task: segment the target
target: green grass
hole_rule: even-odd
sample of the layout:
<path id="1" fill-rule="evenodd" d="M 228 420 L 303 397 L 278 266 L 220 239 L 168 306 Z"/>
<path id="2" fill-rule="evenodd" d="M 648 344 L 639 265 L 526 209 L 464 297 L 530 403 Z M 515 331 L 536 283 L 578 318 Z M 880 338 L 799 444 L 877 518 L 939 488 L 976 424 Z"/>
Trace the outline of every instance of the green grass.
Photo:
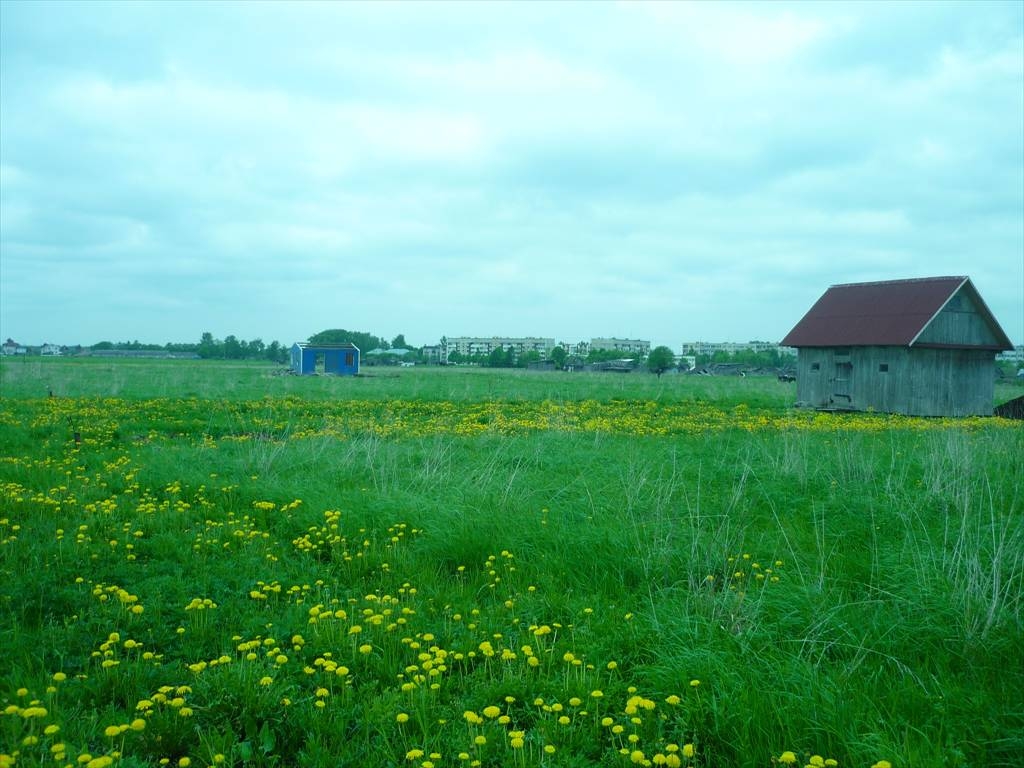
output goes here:
<path id="1" fill-rule="evenodd" d="M 606 399 L 618 397 L 632 399 L 684 399 L 698 397 L 724 403 L 755 402 L 782 408 L 790 406 L 795 396 L 795 386 L 780 384 L 770 377 L 753 379 L 693 377 L 673 375 L 553 373 L 468 367 L 430 368 L 365 367 L 359 377 L 287 376 L 281 366 L 250 362 L 160 360 L 115 360 L 99 358 L 36 358 L 0 359 L 0 381 L 4 397 L 46 397 L 50 392 L 61 397 L 114 397 L 133 398 L 190 397 L 237 400 L 294 396 L 309 400 L 338 399 L 386 400 L 391 398 L 466 401 L 511 400 L 515 401 Z"/>
<path id="2" fill-rule="evenodd" d="M 404 369 L 356 379 L 284 377 L 263 366 L 90 360 L 3 362 L 0 411 L 0 660 L 0 755 L 16 755 L 16 766 L 77 764 L 119 751 L 118 765 L 153 766 L 187 757 L 196 765 L 310 765 L 630 765 L 669 760 L 692 743 L 694 766 L 770 766 L 788 749 L 804 764 L 816 753 L 846 766 L 1013 766 L 1024 748 L 1024 523 L 1024 429 L 1000 420 L 941 421 L 791 413 L 792 388 L 771 380 Z M 143 728 L 106 736 L 105 729 L 138 720 Z M 217 608 L 186 609 L 195 598 L 212 600 Z M 309 620 L 330 608 L 345 618 Z M 483 714 L 494 705 L 508 723 Z"/>

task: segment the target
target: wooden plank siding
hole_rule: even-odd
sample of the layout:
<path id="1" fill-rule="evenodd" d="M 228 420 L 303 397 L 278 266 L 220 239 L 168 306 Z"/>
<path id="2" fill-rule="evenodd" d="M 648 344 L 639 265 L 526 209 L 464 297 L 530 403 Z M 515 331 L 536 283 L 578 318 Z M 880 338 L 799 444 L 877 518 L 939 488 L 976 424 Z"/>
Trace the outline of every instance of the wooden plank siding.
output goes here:
<path id="1" fill-rule="evenodd" d="M 797 369 L 797 404 L 804 407 L 866 410 L 922 416 L 951 416 L 992 415 L 994 389 L 993 353 L 983 350 L 867 346 L 863 347 L 805 348 L 799 350 Z"/>
<path id="2" fill-rule="evenodd" d="M 969 278 L 956 276 L 835 285 L 829 288 L 781 343 L 798 348 L 796 405 L 805 407 L 875 411 L 920 416 L 956 416 L 991 415 L 993 410 L 996 352 L 1013 346 Z"/>
<path id="3" fill-rule="evenodd" d="M 965 289 L 961 288 L 922 331 L 915 341 L 914 345 L 940 344 L 944 346 L 973 347 L 997 347 L 1000 341 L 973 299 Z"/>

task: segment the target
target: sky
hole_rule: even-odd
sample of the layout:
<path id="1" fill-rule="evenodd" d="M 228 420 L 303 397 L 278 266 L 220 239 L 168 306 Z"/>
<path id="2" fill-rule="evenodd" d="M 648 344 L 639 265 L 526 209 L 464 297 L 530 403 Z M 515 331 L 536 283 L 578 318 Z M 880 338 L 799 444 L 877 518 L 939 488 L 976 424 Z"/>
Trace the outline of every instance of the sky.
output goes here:
<path id="1" fill-rule="evenodd" d="M 570 3 L 67 3 L 0 0 L 0 336 L 26 344 L 199 341 L 201 333 L 291 343 L 328 328 L 345 328 L 425 346 L 445 336 L 541 336 L 571 343 L 596 337 L 645 339 L 679 351 L 684 341 L 779 341 L 832 284 L 943 275 L 968 275 L 1014 344 L 1024 343 L 1024 2 Z"/>

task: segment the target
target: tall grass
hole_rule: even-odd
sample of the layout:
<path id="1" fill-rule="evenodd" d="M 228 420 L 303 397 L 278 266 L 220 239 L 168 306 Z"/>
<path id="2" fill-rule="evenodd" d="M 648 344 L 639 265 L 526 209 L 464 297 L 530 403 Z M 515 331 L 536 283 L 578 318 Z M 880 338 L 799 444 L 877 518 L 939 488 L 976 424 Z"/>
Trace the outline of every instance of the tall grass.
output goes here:
<path id="1" fill-rule="evenodd" d="M 317 382 L 308 402 L 279 397 L 148 399 L 129 381 L 118 399 L 4 398 L 0 403 L 0 660 L 0 752 L 23 765 L 73 763 L 119 752 L 121 765 L 149 766 L 188 757 L 193 764 L 272 765 L 625 765 L 694 750 L 693 765 L 770 766 L 789 749 L 805 764 L 815 753 L 849 766 L 1017 765 L 1024 742 L 1024 616 L 1023 431 L 999 422 L 908 422 L 883 430 L 868 418 L 835 419 L 808 430 L 783 421 L 699 431 L 667 423 L 664 436 L 606 430 L 604 414 L 632 402 L 652 420 L 685 419 L 715 392 L 678 378 L 654 396 L 647 377 L 603 379 L 572 392 L 532 377 L 456 373 L 373 382 Z M 322 399 L 329 387 L 365 386 L 364 402 L 421 398 L 428 413 L 484 413 L 476 404 L 498 391 L 514 419 L 514 391 L 581 404 L 583 428 L 508 428 L 499 422 L 466 436 L 425 415 L 412 437 L 381 430 L 339 431 Z M 754 401 L 771 402 L 773 382 L 750 383 Z M 718 393 L 728 409 L 744 399 L 740 383 Z M 104 730 L 137 720 L 144 725 L 109 738 Z M 186 607 L 204 597 L 217 605 L 204 613 Z M 78 444 L 65 414 L 78 414 Z M 329 608 L 346 617 L 310 620 Z M 96 386 L 67 379 L 68 392 Z M 508 722 L 482 715 L 492 705 Z M 48 713 L 34 718 L 32 700 Z"/>

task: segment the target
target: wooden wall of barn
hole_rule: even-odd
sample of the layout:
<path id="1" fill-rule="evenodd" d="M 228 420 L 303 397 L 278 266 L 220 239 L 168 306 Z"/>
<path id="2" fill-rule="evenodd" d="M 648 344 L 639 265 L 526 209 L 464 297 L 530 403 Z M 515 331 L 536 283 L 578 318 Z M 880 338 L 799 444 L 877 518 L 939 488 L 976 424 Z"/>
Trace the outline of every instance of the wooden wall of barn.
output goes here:
<path id="1" fill-rule="evenodd" d="M 912 348 L 889 346 L 805 348 L 799 350 L 797 370 L 797 405 L 810 407 L 864 410 L 925 416 L 991 415 L 994 395 L 994 353 L 985 350 Z"/>
<path id="2" fill-rule="evenodd" d="M 915 345 L 936 344 L 959 347 L 998 346 L 1000 341 L 981 312 L 971 292 L 965 286 L 952 296 L 940 312 L 933 318 L 915 341 Z"/>

